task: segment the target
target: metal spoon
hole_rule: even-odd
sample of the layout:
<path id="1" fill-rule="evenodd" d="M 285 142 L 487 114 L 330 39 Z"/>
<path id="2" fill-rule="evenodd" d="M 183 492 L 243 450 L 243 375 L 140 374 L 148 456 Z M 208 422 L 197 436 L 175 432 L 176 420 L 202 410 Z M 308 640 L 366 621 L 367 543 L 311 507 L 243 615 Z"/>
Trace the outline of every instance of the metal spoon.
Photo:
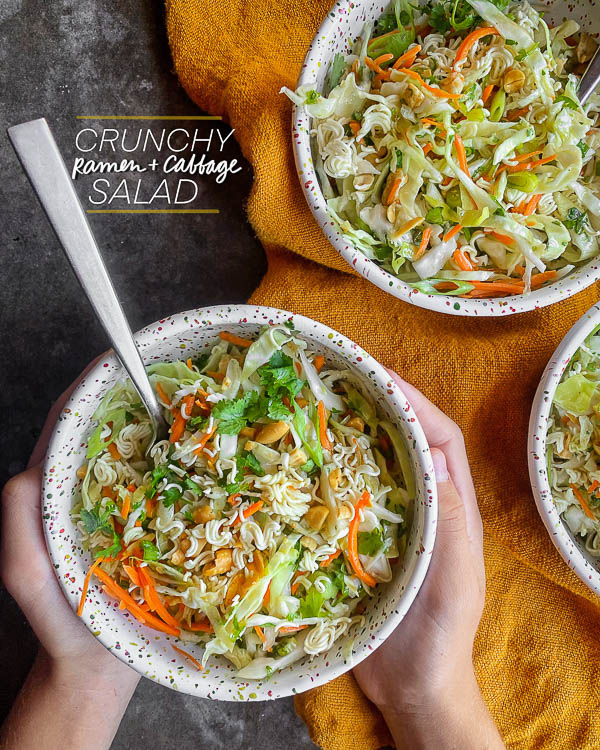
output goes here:
<path id="1" fill-rule="evenodd" d="M 113 349 L 129 376 L 148 412 L 156 438 L 160 439 L 166 435 L 167 428 L 162 409 L 156 397 L 147 375 L 128 323 L 109 276 L 85 213 L 73 186 L 71 178 L 46 120 L 42 118 L 8 128 L 8 135 L 13 146 L 38 198 L 87 297 L 112 344 Z"/>
<path id="2" fill-rule="evenodd" d="M 600 48 L 596 50 L 596 51 L 581 79 L 578 89 L 578 98 L 582 105 L 585 102 L 593 92 L 600 81 Z"/>

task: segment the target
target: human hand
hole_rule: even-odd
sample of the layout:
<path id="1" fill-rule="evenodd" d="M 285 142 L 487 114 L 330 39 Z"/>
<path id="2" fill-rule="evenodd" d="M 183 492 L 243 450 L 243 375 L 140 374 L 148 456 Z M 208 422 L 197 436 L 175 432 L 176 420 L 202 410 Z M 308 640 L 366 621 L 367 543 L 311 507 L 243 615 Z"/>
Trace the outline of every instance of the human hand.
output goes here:
<path id="1" fill-rule="evenodd" d="M 18 604 L 38 637 L 53 673 L 61 675 L 61 679 L 76 688 L 88 685 L 91 674 L 98 680 L 106 680 L 106 684 L 123 683 L 136 685 L 138 678 L 136 674 L 112 655 L 95 639 L 75 613 L 64 596 L 57 580 L 47 551 L 42 527 L 41 502 L 42 463 L 54 425 L 64 405 L 80 378 L 58 399 L 49 414 L 25 472 L 12 478 L 2 491 L 2 532 L 0 550 L 0 574 L 7 589 Z"/>
<path id="2" fill-rule="evenodd" d="M 413 604 L 399 627 L 371 656 L 355 668 L 354 674 L 363 692 L 381 711 L 399 747 L 459 747 L 463 748 L 504 747 L 482 700 L 473 670 L 472 653 L 474 639 L 484 606 L 485 588 L 481 522 L 462 434 L 458 426 L 413 387 L 389 371 L 412 405 L 431 447 L 437 483 L 439 510 L 436 540 L 431 562 L 424 582 Z M 444 732 L 443 742 L 434 732 L 442 725 Z"/>

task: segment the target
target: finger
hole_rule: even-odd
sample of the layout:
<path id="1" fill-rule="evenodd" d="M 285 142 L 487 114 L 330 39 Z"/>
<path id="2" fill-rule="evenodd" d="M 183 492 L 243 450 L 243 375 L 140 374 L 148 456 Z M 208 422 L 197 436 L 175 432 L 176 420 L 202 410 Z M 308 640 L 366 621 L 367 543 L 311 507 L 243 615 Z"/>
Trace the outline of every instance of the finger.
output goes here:
<path id="1" fill-rule="evenodd" d="M 451 478 L 463 500 L 467 517 L 467 525 L 469 539 L 480 546 L 482 545 L 482 524 L 469 464 L 461 431 L 456 424 L 417 389 L 390 369 L 386 370 L 401 389 L 413 408 L 427 438 L 430 448 L 440 448 L 444 453 Z"/>
<path id="2" fill-rule="evenodd" d="M 471 561 L 478 569 L 480 584 L 483 590 L 485 576 L 484 571 L 482 550 L 469 543 L 470 539 L 469 534 L 467 509 L 449 474 L 444 453 L 439 448 L 432 448 L 432 458 L 436 479 L 438 499 L 438 523 L 436 533 L 436 549 L 444 549 L 447 559 L 457 561 L 461 559 L 467 549 L 471 549 Z"/>
<path id="3" fill-rule="evenodd" d="M 27 468 L 33 467 L 44 461 L 49 441 L 58 418 L 64 406 L 82 379 L 107 353 L 107 351 L 91 362 L 69 387 L 60 395 L 50 410 L 43 427 L 37 442 L 28 461 Z"/>
<path id="4" fill-rule="evenodd" d="M 76 619 L 61 590 L 48 555 L 43 532 L 40 506 L 42 471 L 41 466 L 36 466 L 11 479 L 2 491 L 2 538 L 0 550 L 0 572 L 7 589 L 18 603 L 40 640 L 46 644 L 60 642 L 60 634 L 69 632 L 71 636 L 70 645 L 81 636 L 85 638 L 85 627 L 75 624 Z"/>

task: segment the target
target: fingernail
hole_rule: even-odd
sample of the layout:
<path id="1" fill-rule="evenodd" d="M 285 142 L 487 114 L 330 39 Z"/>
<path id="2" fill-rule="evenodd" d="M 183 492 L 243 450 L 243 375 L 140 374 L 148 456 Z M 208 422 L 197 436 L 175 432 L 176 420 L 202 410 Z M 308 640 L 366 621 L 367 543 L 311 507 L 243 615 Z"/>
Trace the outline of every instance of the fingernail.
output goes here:
<path id="1" fill-rule="evenodd" d="M 439 450 L 432 450 L 432 458 L 434 467 L 435 477 L 437 482 L 443 482 L 449 480 L 449 475 L 445 456 L 443 452 Z"/>

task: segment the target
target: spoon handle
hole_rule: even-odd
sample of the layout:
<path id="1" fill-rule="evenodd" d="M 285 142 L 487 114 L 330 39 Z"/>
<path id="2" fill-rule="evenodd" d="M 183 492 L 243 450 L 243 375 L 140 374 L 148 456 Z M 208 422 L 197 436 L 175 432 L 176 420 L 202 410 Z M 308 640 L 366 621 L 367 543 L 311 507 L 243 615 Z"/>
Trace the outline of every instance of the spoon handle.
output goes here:
<path id="1" fill-rule="evenodd" d="M 600 47 L 594 55 L 581 80 L 578 89 L 578 98 L 583 105 L 597 86 L 600 81 Z"/>
<path id="2" fill-rule="evenodd" d="M 149 413 L 155 429 L 164 426 L 162 411 L 149 380 L 124 313 L 109 276 L 85 213 L 73 186 L 71 178 L 46 120 L 42 118 L 8 128 L 8 135 L 13 146 L 40 202 L 87 297 L 112 344 L 114 350 L 130 377 Z"/>

